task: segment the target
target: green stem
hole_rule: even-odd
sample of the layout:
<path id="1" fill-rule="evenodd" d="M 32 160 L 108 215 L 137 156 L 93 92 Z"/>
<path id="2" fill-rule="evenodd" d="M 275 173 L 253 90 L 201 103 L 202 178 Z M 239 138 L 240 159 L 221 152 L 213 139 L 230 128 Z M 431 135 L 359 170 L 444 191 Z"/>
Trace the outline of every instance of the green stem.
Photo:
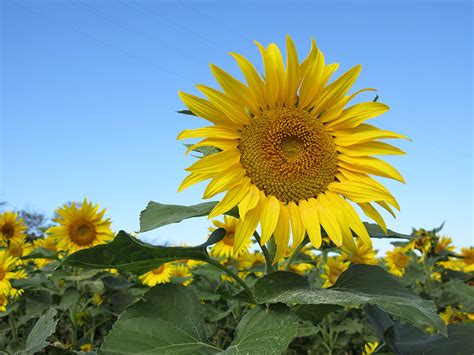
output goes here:
<path id="1" fill-rule="evenodd" d="M 258 233 L 255 231 L 253 235 L 261 249 L 263 254 L 265 258 L 266 264 L 266 273 L 268 274 L 275 271 L 273 265 L 272 266 L 272 261 L 268 250 L 266 247 L 266 246 L 261 244 L 261 239 Z"/>
<path id="2" fill-rule="evenodd" d="M 215 260 L 209 257 L 208 256 L 207 262 L 222 270 L 237 281 L 244 289 L 247 294 L 254 303 L 255 301 L 254 296 L 252 291 L 246 283 L 235 273 L 224 265 L 221 264 Z"/>
<path id="3" fill-rule="evenodd" d="M 18 337 L 17 330 L 13 314 L 10 314 L 8 317 L 10 328 L 11 326 L 11 333 L 14 341 L 18 341 Z"/>
<path id="4" fill-rule="evenodd" d="M 303 247 L 309 242 L 309 240 L 305 238 L 301 244 L 297 247 L 290 257 L 287 262 L 286 269 L 288 271 L 293 261 L 300 252 Z"/>

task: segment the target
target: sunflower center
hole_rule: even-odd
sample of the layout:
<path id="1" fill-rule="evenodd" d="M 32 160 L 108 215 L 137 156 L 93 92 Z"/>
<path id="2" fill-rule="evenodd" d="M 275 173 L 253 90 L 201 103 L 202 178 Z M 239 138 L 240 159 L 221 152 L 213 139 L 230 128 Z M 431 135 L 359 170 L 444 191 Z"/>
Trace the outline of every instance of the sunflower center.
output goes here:
<path id="1" fill-rule="evenodd" d="M 244 129 L 238 147 L 241 153 L 241 162 L 253 184 L 268 195 L 272 195 L 284 202 L 296 202 L 316 196 L 325 190 L 328 184 L 334 180 L 337 169 L 337 153 L 333 137 L 326 130 L 323 124 L 308 112 L 294 108 L 277 108 L 255 117 L 254 123 Z"/>
<path id="2" fill-rule="evenodd" d="M 401 253 L 398 253 L 394 255 L 394 259 L 393 260 L 395 265 L 400 268 L 404 268 L 408 265 L 409 261 L 409 257 Z"/>
<path id="3" fill-rule="evenodd" d="M 234 233 L 231 232 L 226 234 L 222 241 L 225 245 L 232 246 L 234 245 Z"/>
<path id="4" fill-rule="evenodd" d="M 84 222 L 78 221 L 80 223 L 72 224 L 70 230 L 70 237 L 71 241 L 80 246 L 90 245 L 96 238 L 96 232 L 94 226 L 88 222 Z"/>
<path id="5" fill-rule="evenodd" d="M 162 274 L 164 270 L 164 266 L 162 264 L 161 266 L 153 270 L 152 271 L 153 274 L 158 275 Z"/>
<path id="6" fill-rule="evenodd" d="M 14 227 L 10 224 L 4 224 L 1 229 L 2 235 L 5 237 L 3 238 L 9 239 L 13 237 L 15 233 L 15 231 Z"/>

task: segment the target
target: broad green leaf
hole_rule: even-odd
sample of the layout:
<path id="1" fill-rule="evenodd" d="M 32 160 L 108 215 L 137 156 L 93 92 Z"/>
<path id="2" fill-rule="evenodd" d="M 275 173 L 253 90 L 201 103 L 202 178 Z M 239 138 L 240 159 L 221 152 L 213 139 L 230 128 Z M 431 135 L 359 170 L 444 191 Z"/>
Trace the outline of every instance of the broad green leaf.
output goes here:
<path id="1" fill-rule="evenodd" d="M 207 258 L 206 246 L 188 247 L 172 247 L 154 246 L 143 242 L 131 236 L 124 231 L 120 231 L 114 239 L 110 243 L 95 246 L 95 247 L 78 251 L 65 258 L 61 265 L 65 265 L 83 268 L 101 269 L 110 268 L 115 268 L 121 271 L 126 271 L 138 274 L 141 274 L 158 267 L 164 263 L 176 260 L 189 259 L 205 261 Z"/>
<path id="2" fill-rule="evenodd" d="M 462 304 L 463 311 L 468 312 L 474 312 L 474 288 L 470 286 L 459 280 L 453 279 L 446 283 L 444 287 L 443 291 L 438 299 L 438 306 L 444 306 L 451 305 L 455 303 L 459 303 Z"/>
<path id="3" fill-rule="evenodd" d="M 44 248 L 40 247 L 35 249 L 27 255 L 20 258 L 25 260 L 32 259 L 40 258 L 45 259 L 57 259 L 58 257 L 58 253 L 49 249 Z"/>
<path id="4" fill-rule="evenodd" d="M 474 350 L 474 324 L 456 324 L 448 325 L 447 330 L 447 338 L 441 334 L 430 335 L 425 333 L 419 329 L 414 327 L 397 323 L 391 319 L 389 315 L 377 307 L 368 305 L 364 310 L 370 322 L 373 326 L 378 335 L 385 343 L 388 348 L 398 354 L 411 355 L 420 354 L 433 355 L 456 354 L 472 354 Z"/>
<path id="5" fill-rule="evenodd" d="M 49 309 L 40 317 L 31 330 L 26 340 L 26 343 L 14 354 L 19 355 L 33 354 L 42 350 L 49 344 L 46 339 L 54 332 L 57 324 L 58 320 L 53 320 L 56 315 L 57 311 L 53 309 Z"/>
<path id="6" fill-rule="evenodd" d="M 150 201 L 145 209 L 140 213 L 140 232 L 146 232 L 169 224 L 181 222 L 183 220 L 196 217 L 200 217 L 208 215 L 218 202 L 212 201 L 190 206 L 173 205 L 163 204 L 151 201 Z M 237 216 L 237 209 L 234 208 L 226 214 Z"/>
<path id="7" fill-rule="evenodd" d="M 290 309 L 283 305 L 277 305 L 268 309 L 264 309 L 258 306 L 253 309 L 244 316 L 237 326 L 235 338 L 231 344 L 222 354 L 231 354 L 280 354 L 287 349 L 291 341 L 296 337 L 297 333 L 298 321 L 296 316 Z"/>
<path id="8" fill-rule="evenodd" d="M 119 317 L 109 334 L 105 337 L 102 345 L 98 353 L 110 355 L 117 354 L 142 354 L 146 353 L 161 354 L 216 354 L 221 350 L 214 346 L 208 341 L 205 331 L 205 326 L 200 303 L 196 296 L 184 286 L 171 284 L 155 286 L 145 295 L 144 299 L 126 309 Z"/>
<path id="9" fill-rule="evenodd" d="M 325 316 L 338 310 L 344 308 L 338 305 L 324 304 L 305 304 L 303 305 L 298 305 L 293 309 L 300 319 L 314 322 L 315 323 L 319 323 Z"/>
<path id="10" fill-rule="evenodd" d="M 446 329 L 445 324 L 437 314 L 433 301 L 423 300 L 410 290 L 399 284 L 397 280 L 380 267 L 367 265 L 351 265 L 339 278 L 334 286 L 328 289 L 311 289 L 304 277 L 295 274 L 284 272 L 277 272 L 266 276 L 256 282 L 254 290 L 255 296 L 258 303 L 284 303 L 296 305 L 337 305 L 345 307 L 356 308 L 366 304 L 375 304 L 385 311 L 416 325 L 423 325 L 428 324 L 445 333 Z"/>

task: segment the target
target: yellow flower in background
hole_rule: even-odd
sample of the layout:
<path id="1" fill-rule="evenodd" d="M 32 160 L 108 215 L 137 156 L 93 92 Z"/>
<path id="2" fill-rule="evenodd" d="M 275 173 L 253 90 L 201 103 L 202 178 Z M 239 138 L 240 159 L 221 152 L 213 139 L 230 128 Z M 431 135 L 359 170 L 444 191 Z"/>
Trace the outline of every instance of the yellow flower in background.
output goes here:
<path id="1" fill-rule="evenodd" d="M 454 251 L 455 248 L 452 244 L 451 246 L 452 240 L 452 238 L 444 236 L 441 236 L 436 242 L 435 249 L 435 253 L 439 254 L 442 251 L 450 251 L 450 252 Z"/>
<path id="2" fill-rule="evenodd" d="M 34 241 L 33 245 L 33 249 L 42 248 L 50 250 L 54 252 L 58 252 L 58 249 L 56 237 L 52 236 L 48 236 L 44 238 L 39 238 Z M 35 258 L 34 261 L 38 268 L 41 268 L 53 261 L 55 260 L 53 259 L 41 258 Z"/>
<path id="3" fill-rule="evenodd" d="M 139 277 L 140 281 L 144 284 L 151 287 L 161 283 L 169 283 L 173 274 L 175 267 L 170 263 L 165 263 L 158 267 L 140 276 Z"/>
<path id="4" fill-rule="evenodd" d="M 87 343 L 85 344 L 84 344 L 80 346 L 80 350 L 83 352 L 91 352 L 93 349 L 92 344 L 88 343 Z"/>
<path id="5" fill-rule="evenodd" d="M 19 242 L 23 242 L 26 236 L 26 226 L 23 221 L 24 220 L 19 218 L 18 213 L 9 211 L 7 211 L 0 214 L 0 246 L 7 246 L 14 241 Z"/>
<path id="6" fill-rule="evenodd" d="M 26 278 L 27 276 L 26 272 L 23 269 L 17 270 L 19 263 L 19 259 L 15 257 L 11 256 L 7 250 L 0 250 L 0 294 L 6 297 L 11 296 L 16 296 L 19 291 L 13 288 L 11 282 L 12 280 L 17 279 Z"/>
<path id="7" fill-rule="evenodd" d="M 94 293 L 92 297 L 92 300 L 93 304 L 97 305 L 101 305 L 104 301 L 105 300 L 105 296 L 102 294 L 98 293 Z"/>
<path id="8" fill-rule="evenodd" d="M 404 275 L 405 270 L 408 265 L 410 261 L 410 256 L 406 255 L 405 252 L 406 249 L 401 247 L 396 247 L 391 251 L 387 251 L 385 259 L 386 263 L 389 268 L 390 273 L 400 277 Z"/>
<path id="9" fill-rule="evenodd" d="M 5 296 L 0 294 L 0 312 L 5 312 L 6 310 L 6 308 L 8 304 L 8 298 Z"/>
<path id="10" fill-rule="evenodd" d="M 257 43 L 263 60 L 265 74 L 261 76 L 250 62 L 242 56 L 232 53 L 246 80 L 247 86 L 216 66 L 211 66 L 212 71 L 224 92 L 202 85 L 196 85 L 207 99 L 180 92 L 181 99 L 194 114 L 210 121 L 211 126 L 182 131 L 177 139 L 204 138 L 187 150 L 205 146 L 218 148 L 219 152 L 202 158 L 187 169 L 190 173 L 181 184 L 179 191 L 203 180 L 211 179 L 204 193 L 206 199 L 222 192 L 226 194 L 210 213 L 208 218 L 213 218 L 238 205 L 240 218 L 236 228 L 234 249 L 238 250 L 247 242 L 260 223 L 261 229 L 261 241 L 264 245 L 273 234 L 276 245 L 275 262 L 283 256 L 288 246 L 291 228 L 293 237 L 292 249 L 299 245 L 307 232 L 313 246 L 321 247 L 321 225 L 337 246 L 354 244 L 351 230 L 370 246 L 370 237 L 350 201 L 358 204 L 367 216 L 375 220 L 385 230 L 385 222 L 373 204 L 377 204 L 393 214 L 392 207 L 399 208 L 395 198 L 385 187 L 369 175 L 374 175 L 404 181 L 399 172 L 386 162 L 371 155 L 404 154 L 399 148 L 377 140 L 389 138 L 407 138 L 397 133 L 379 129 L 363 122 L 387 112 L 388 106 L 378 102 L 364 102 L 345 108 L 349 101 L 362 90 L 350 95 L 348 93 L 359 74 L 361 67 L 356 66 L 328 84 L 339 64 L 326 64 L 324 57 L 313 40 L 311 51 L 305 60 L 300 63 L 293 41 L 287 36 L 286 67 L 279 48 L 273 43 L 266 48 Z"/>
<path id="11" fill-rule="evenodd" d="M 474 271 L 474 247 L 469 247 L 471 248 L 462 248 L 461 250 L 461 254 L 463 257 L 463 259 L 461 259 L 463 266 L 463 270 L 465 273 L 472 272 Z"/>
<path id="12" fill-rule="evenodd" d="M 439 313 L 439 316 L 442 318 L 446 325 L 456 323 L 460 323 L 464 322 L 468 320 L 474 320 L 474 314 L 465 312 L 463 312 L 460 310 L 451 306 L 447 306 L 445 310 L 444 311 Z"/>
<path id="13" fill-rule="evenodd" d="M 359 264 L 376 265 L 378 264 L 378 260 L 376 256 L 376 250 L 372 249 L 372 247 L 365 244 L 360 240 L 357 240 L 355 248 L 351 250 L 347 248 L 343 247 L 344 252 L 342 254 L 342 258 L 347 261 L 349 261 L 354 264 Z"/>
<path id="14" fill-rule="evenodd" d="M 364 347 L 364 352 L 363 350 L 362 355 L 369 355 L 373 354 L 379 345 L 379 342 L 367 342 Z"/>
<path id="15" fill-rule="evenodd" d="M 12 240 L 9 245 L 7 249 L 9 254 L 14 257 L 18 259 L 18 263 L 21 264 L 25 264 L 29 261 L 27 260 L 23 261 L 20 257 L 27 256 L 34 248 L 33 244 L 19 240 Z"/>
<path id="16" fill-rule="evenodd" d="M 328 257 L 325 264 L 323 266 L 325 273 L 320 276 L 326 280 L 323 286 L 325 288 L 332 286 L 336 282 L 338 278 L 349 266 L 350 262 L 344 260 L 339 256 L 337 257 Z"/>
<path id="17" fill-rule="evenodd" d="M 111 223 L 110 219 L 104 217 L 105 209 L 99 212 L 99 206 L 91 203 L 85 199 L 80 205 L 75 203 L 68 205 L 66 204 L 57 210 L 58 217 L 54 220 L 60 225 L 51 228 L 47 231 L 58 240 L 58 250 L 72 253 L 78 250 L 92 247 L 96 245 L 106 243 L 113 239 L 113 233 L 110 228 Z"/>
<path id="18" fill-rule="evenodd" d="M 192 281 L 192 275 L 189 268 L 187 266 L 180 264 L 175 264 L 174 267 L 172 275 L 173 277 L 190 278 L 181 283 L 185 286 L 189 285 Z"/>
<path id="19" fill-rule="evenodd" d="M 219 228 L 223 228 L 226 230 L 226 234 L 224 238 L 213 246 L 210 251 L 210 255 L 214 257 L 223 258 L 238 258 L 239 255 L 248 253 L 248 249 L 251 242 L 251 240 L 249 239 L 241 245 L 239 249 L 234 250 L 236 226 L 239 219 L 229 216 L 224 216 L 224 222 L 216 220 L 212 221 L 212 222 L 216 228 L 210 228 L 211 232 Z"/>
<path id="20" fill-rule="evenodd" d="M 452 258 L 448 258 L 450 259 L 447 261 L 442 261 L 438 262 L 438 266 L 439 265 L 446 269 L 457 271 L 462 271 L 463 269 L 463 264 L 461 260 Z"/>
<path id="21" fill-rule="evenodd" d="M 308 263 L 293 263 L 289 266 L 288 271 L 299 274 L 304 274 L 308 272 L 314 267 L 312 264 Z"/>
<path id="22" fill-rule="evenodd" d="M 418 250 L 423 253 L 423 257 L 430 251 L 431 247 L 431 238 L 426 236 L 422 236 L 424 237 L 420 237 L 412 238 L 405 248 L 407 250 L 405 251 L 412 250 Z"/>

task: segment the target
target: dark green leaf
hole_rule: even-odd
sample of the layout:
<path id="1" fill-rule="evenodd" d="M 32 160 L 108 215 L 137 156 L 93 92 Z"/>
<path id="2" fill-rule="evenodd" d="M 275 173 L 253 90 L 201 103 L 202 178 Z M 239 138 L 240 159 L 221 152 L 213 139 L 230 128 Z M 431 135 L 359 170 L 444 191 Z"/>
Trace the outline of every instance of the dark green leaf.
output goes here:
<path id="1" fill-rule="evenodd" d="M 222 228 L 218 228 L 212 232 L 207 241 L 200 246 L 205 247 L 218 243 L 225 237 L 226 233 L 226 230 Z"/>
<path id="2" fill-rule="evenodd" d="M 403 234 L 395 232 L 389 229 L 387 229 L 387 233 L 386 233 L 376 224 L 372 223 L 364 222 L 364 224 L 370 237 L 375 238 L 385 238 L 406 239 L 410 239 L 414 238 L 410 235 Z"/>
<path id="3" fill-rule="evenodd" d="M 300 319 L 314 322 L 315 323 L 319 323 L 326 315 L 334 312 L 338 310 L 344 308 L 338 305 L 325 304 L 319 305 L 315 304 L 315 305 L 306 304 L 304 305 L 299 305 L 293 308 L 294 312 L 297 314 Z"/>
<path id="4" fill-rule="evenodd" d="M 58 320 L 53 320 L 57 312 L 53 309 L 49 309 L 40 317 L 31 330 L 26 340 L 26 344 L 20 350 L 15 353 L 19 355 L 34 354 L 38 352 L 44 348 L 48 345 L 47 339 L 55 330 Z"/>
<path id="5" fill-rule="evenodd" d="M 58 253 L 53 251 L 52 250 L 40 247 L 41 248 L 37 248 L 31 252 L 27 255 L 22 257 L 21 259 L 27 260 L 28 259 L 34 259 L 38 258 L 49 259 L 57 259 L 58 257 Z"/>
<path id="6" fill-rule="evenodd" d="M 124 231 L 120 231 L 112 242 L 81 250 L 74 253 L 65 258 L 62 264 L 75 267 L 96 269 L 115 268 L 122 271 L 126 271 L 134 273 L 141 274 L 157 267 L 164 263 L 176 260 L 189 259 L 205 261 L 207 258 L 206 248 L 202 246 L 194 247 L 172 247 L 154 246 L 143 242 L 131 236 Z"/>
<path id="7" fill-rule="evenodd" d="M 218 202 L 212 201 L 190 206 L 172 205 L 163 204 L 151 201 L 150 201 L 146 208 L 140 213 L 140 232 L 146 232 L 169 224 L 176 223 L 189 218 L 199 217 L 208 215 Z M 237 209 L 235 208 L 225 214 L 237 216 Z"/>
<path id="8" fill-rule="evenodd" d="M 309 289 L 307 282 L 301 276 L 286 272 L 279 272 L 268 275 L 257 281 L 254 290 L 257 303 L 284 303 L 298 305 L 306 304 L 313 305 L 337 305 L 345 307 L 357 308 L 366 304 L 374 304 L 391 314 L 417 325 L 429 324 L 442 332 L 446 332 L 445 324 L 437 314 L 434 303 L 420 298 L 410 290 L 399 284 L 397 280 L 380 267 L 367 265 L 351 265 L 339 278 L 335 285 L 328 289 Z M 289 284 L 294 284 L 290 288 Z"/>
<path id="9" fill-rule="evenodd" d="M 246 314 L 239 323 L 236 329 L 236 335 L 232 343 L 222 354 L 280 354 L 287 349 L 291 341 L 296 337 L 298 324 L 296 315 L 284 305 L 277 305 L 268 309 L 264 309 L 258 306 Z"/>
<path id="10" fill-rule="evenodd" d="M 167 284 L 154 287 L 146 294 L 143 300 L 128 308 L 121 314 L 110 332 L 104 339 L 99 354 L 141 354 L 145 353 L 164 354 L 215 354 L 221 350 L 209 343 L 205 333 L 205 327 L 202 312 L 202 308 L 197 298 L 189 289 L 180 285 Z"/>
<path id="11" fill-rule="evenodd" d="M 188 110 L 180 110 L 176 112 L 178 113 L 187 115 L 191 115 L 196 116 L 192 111 Z"/>

